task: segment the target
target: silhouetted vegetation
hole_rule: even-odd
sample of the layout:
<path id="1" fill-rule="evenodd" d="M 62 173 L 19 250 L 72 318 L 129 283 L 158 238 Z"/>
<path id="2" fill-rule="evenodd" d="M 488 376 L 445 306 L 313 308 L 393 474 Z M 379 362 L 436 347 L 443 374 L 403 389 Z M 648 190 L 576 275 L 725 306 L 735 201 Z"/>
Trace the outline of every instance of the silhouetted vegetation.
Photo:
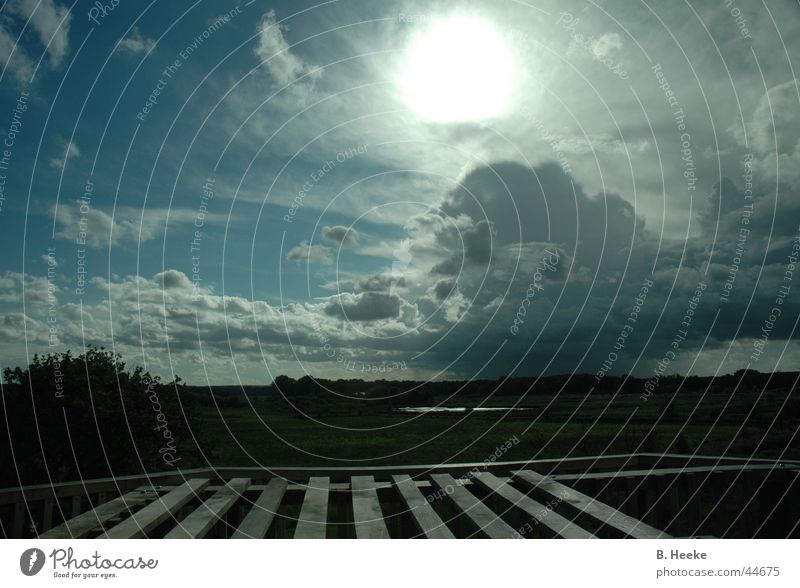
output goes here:
<path id="1" fill-rule="evenodd" d="M 2 416 L 9 432 L 0 441 L 0 460 L 2 464 L 2 486 L 31 483 L 103 477 L 191 466 L 197 459 L 197 450 L 183 415 L 192 423 L 193 431 L 201 421 L 197 418 L 196 403 L 192 396 L 183 394 L 184 387 L 179 381 L 164 383 L 141 368 L 128 369 L 119 356 L 102 349 L 91 348 L 84 354 L 74 357 L 70 352 L 35 357 L 27 369 L 4 369 Z"/>
<path id="2" fill-rule="evenodd" d="M 204 407 L 239 408 L 266 400 L 276 407 L 282 404 L 298 413 L 329 414 L 346 414 L 352 411 L 367 413 L 398 407 L 436 404 L 455 405 L 495 403 L 507 406 L 522 398 L 555 398 L 561 395 L 583 394 L 597 396 L 641 396 L 647 379 L 625 375 L 604 377 L 598 382 L 592 374 L 575 374 L 537 377 L 498 378 L 491 380 L 458 381 L 454 380 L 433 381 L 337 379 L 333 380 L 304 376 L 297 380 L 285 375 L 277 376 L 273 384 L 266 386 L 238 386 L 186 387 Z M 659 406 L 662 417 L 669 419 L 679 417 L 674 402 L 676 398 L 699 397 L 703 395 L 736 394 L 752 395 L 778 393 L 787 394 L 794 389 L 800 376 L 797 372 L 762 373 L 755 370 L 740 370 L 733 374 L 711 377 L 670 375 L 660 378 L 655 394 L 644 402 L 650 406 Z M 794 400 L 790 399 L 790 406 L 798 407 Z"/>

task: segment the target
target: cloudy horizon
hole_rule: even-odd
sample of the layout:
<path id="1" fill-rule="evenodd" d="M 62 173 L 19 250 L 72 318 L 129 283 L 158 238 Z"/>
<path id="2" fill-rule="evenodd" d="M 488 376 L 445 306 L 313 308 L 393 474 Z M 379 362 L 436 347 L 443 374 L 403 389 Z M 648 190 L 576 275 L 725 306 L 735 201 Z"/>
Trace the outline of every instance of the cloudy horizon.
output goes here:
<path id="1" fill-rule="evenodd" d="M 9 0 L 0 11 L 0 122 L 5 146 L 0 149 L 0 338 L 2 367 L 27 366 L 33 355 L 102 346 L 169 379 L 177 374 L 190 384 L 267 384 L 277 375 L 378 379 L 478 379 L 560 373 L 724 375 L 746 367 L 762 371 L 799 369 L 797 260 L 800 253 L 800 88 L 793 71 L 800 44 L 797 3 L 746 4 L 728 1 L 677 5 L 489 2 L 328 2 L 323 4 L 251 2 L 160 6 L 157 11 L 124 3 L 101 11 L 91 2 Z"/>

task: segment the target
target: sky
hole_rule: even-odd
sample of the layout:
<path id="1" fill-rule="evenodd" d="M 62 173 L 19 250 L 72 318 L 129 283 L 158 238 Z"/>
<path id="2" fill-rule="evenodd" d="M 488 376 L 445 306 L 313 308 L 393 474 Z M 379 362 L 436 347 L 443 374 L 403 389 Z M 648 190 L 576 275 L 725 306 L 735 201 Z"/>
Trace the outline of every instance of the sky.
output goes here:
<path id="1" fill-rule="evenodd" d="M 34 355 L 101 346 L 170 380 L 175 374 L 192 384 L 267 384 L 278 375 L 378 379 L 461 379 L 565 373 L 632 374 L 655 379 L 671 373 L 713 375 L 748 367 L 762 371 L 798 369 L 800 217 L 800 92 L 795 73 L 800 52 L 800 7 L 797 2 L 557 2 L 551 1 L 323 2 L 117 2 L 6 0 L 0 14 L 0 366 L 26 365 Z"/>

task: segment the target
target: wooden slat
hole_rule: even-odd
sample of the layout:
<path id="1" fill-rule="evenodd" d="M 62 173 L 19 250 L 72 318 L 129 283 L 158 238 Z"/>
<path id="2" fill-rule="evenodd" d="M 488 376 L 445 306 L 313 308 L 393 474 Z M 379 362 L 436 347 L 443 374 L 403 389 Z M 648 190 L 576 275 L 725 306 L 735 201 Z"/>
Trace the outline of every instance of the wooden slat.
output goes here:
<path id="1" fill-rule="evenodd" d="M 629 537 L 642 539 L 661 538 L 669 538 L 669 535 L 639 520 L 629 516 L 606 504 L 598 501 L 576 490 L 531 470 L 514 471 L 514 477 L 527 485 L 538 489 L 568 504 L 603 523 L 620 531 Z"/>
<path id="2" fill-rule="evenodd" d="M 274 478 L 268 484 L 231 538 L 235 539 L 256 538 L 260 539 L 264 537 L 276 514 L 289 483 L 284 479 Z"/>
<path id="3" fill-rule="evenodd" d="M 552 510 L 548 510 L 545 506 L 527 496 L 492 474 L 488 472 L 477 472 L 473 478 L 477 484 L 494 493 L 523 511 L 537 522 L 547 527 L 555 533 L 557 537 L 573 539 L 586 539 L 595 537 L 592 533 L 584 529 Z"/>
<path id="4" fill-rule="evenodd" d="M 173 529 L 165 535 L 165 539 L 195 539 L 205 537 L 215 524 L 220 521 L 241 495 L 251 484 L 250 478 L 234 478 L 224 487 L 199 506 Z"/>
<path id="5" fill-rule="evenodd" d="M 480 534 L 489 538 L 519 538 L 520 534 L 505 522 L 495 513 L 464 487 L 456 482 L 450 474 L 432 474 L 431 479 L 435 487 L 443 491 L 456 506 L 477 528 Z"/>
<path id="6" fill-rule="evenodd" d="M 205 489 L 210 483 L 209 479 L 196 478 L 189 480 L 177 488 L 171 491 L 164 496 L 159 498 L 136 513 L 107 531 L 99 538 L 136 538 L 143 537 L 150 531 L 172 516 L 183 506 Z"/>
<path id="7" fill-rule="evenodd" d="M 326 533 L 329 487 L 330 481 L 328 477 L 310 477 L 294 536 L 298 539 L 305 539 L 326 538 Z"/>
<path id="8" fill-rule="evenodd" d="M 351 480 L 353 513 L 356 535 L 357 539 L 389 539 L 390 537 L 387 527 L 383 519 L 383 514 L 381 509 L 373 476 L 353 476 Z"/>
<path id="9" fill-rule="evenodd" d="M 455 538 L 418 488 L 415 482 L 409 475 L 394 475 L 392 479 L 400 495 L 401 500 L 410 513 L 419 531 L 426 537 L 432 539 L 451 539 Z"/>
<path id="10" fill-rule="evenodd" d="M 140 505 L 147 502 L 148 495 L 144 492 L 137 490 L 124 495 L 85 512 L 38 536 L 44 539 L 84 538 L 94 529 L 123 512 L 134 506 Z"/>

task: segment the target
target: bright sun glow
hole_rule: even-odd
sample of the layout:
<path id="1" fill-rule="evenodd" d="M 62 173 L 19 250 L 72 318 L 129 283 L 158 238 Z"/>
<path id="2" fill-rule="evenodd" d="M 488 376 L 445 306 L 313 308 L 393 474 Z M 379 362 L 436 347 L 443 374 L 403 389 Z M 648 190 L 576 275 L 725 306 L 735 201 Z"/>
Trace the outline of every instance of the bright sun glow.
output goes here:
<path id="1" fill-rule="evenodd" d="M 439 122 L 474 121 L 496 117 L 505 111 L 510 101 L 514 74 L 513 55 L 501 36 L 488 22 L 476 18 L 458 17 L 437 22 L 424 32 L 412 47 L 402 80 L 407 104 L 424 119 Z"/>

